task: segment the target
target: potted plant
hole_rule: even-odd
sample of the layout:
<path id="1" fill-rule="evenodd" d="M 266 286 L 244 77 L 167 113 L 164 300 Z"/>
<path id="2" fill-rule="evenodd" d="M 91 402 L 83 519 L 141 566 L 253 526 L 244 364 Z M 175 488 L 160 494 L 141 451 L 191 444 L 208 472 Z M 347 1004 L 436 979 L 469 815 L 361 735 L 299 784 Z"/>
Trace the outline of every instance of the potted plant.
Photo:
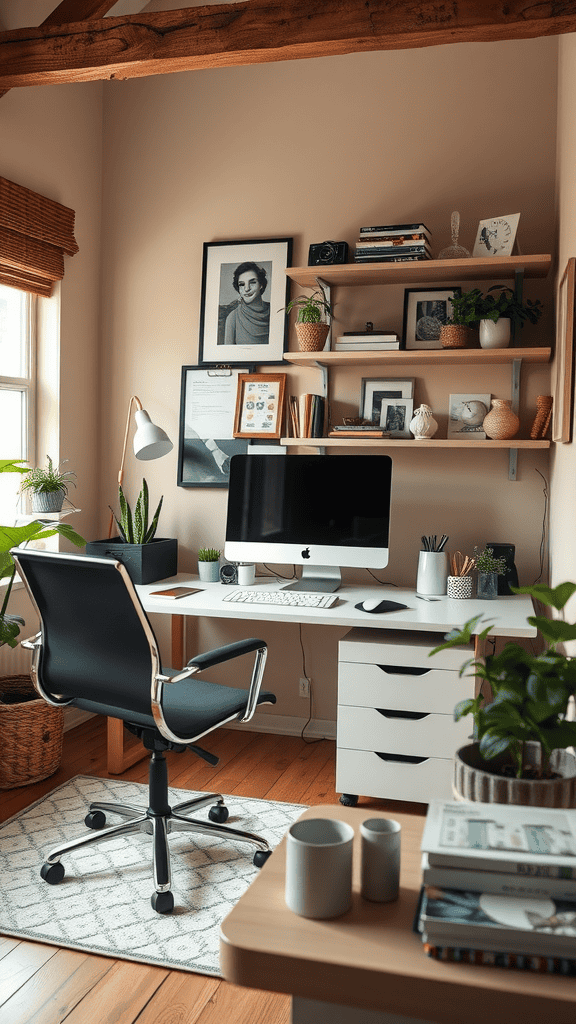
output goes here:
<path id="1" fill-rule="evenodd" d="M 144 478 L 142 487 L 137 499 L 133 513 L 120 484 L 119 489 L 120 519 L 112 510 L 120 537 L 90 542 L 86 545 L 86 553 L 117 559 L 125 565 L 134 583 L 139 584 L 151 583 L 177 574 L 178 543 L 176 538 L 157 538 L 156 534 L 163 498 L 161 498 L 150 522 L 149 519 L 149 492 L 147 483 Z"/>
<path id="2" fill-rule="evenodd" d="M 496 348 L 507 347 L 509 343 L 512 323 L 517 327 L 523 327 L 526 320 L 535 325 L 542 314 L 541 300 L 532 301 L 528 299 L 525 303 L 519 300 L 514 290 L 509 287 L 501 285 L 495 285 L 490 287 L 479 303 L 479 332 L 480 344 L 482 348 Z M 497 291 L 497 295 L 489 294 Z"/>
<path id="3" fill-rule="evenodd" d="M 561 618 L 550 619 L 542 615 L 528 617 L 528 622 L 537 628 L 546 642 L 545 650 L 537 655 L 515 643 L 508 642 L 500 653 L 486 656 L 485 661 L 471 660 L 462 665 L 461 676 L 471 667 L 482 683 L 490 688 L 494 699 L 489 703 L 481 688 L 477 696 L 460 701 L 454 709 L 455 721 L 471 713 L 474 723 L 474 742 L 460 749 L 455 755 L 454 786 L 456 794 L 466 800 L 557 807 L 576 807 L 576 757 L 566 749 L 576 744 L 576 722 L 567 720 L 568 705 L 576 690 L 576 661 L 557 650 L 558 644 L 576 640 L 576 625 Z M 511 589 L 516 593 L 529 594 L 544 605 L 561 613 L 570 597 L 576 592 L 576 584 L 567 581 L 552 589 L 541 584 Z M 473 630 L 481 620 L 479 616 L 468 621 L 462 629 L 450 632 L 445 643 L 432 650 L 431 654 L 472 640 Z M 483 640 L 493 631 L 490 624 L 479 635 Z"/>
<path id="4" fill-rule="evenodd" d="M 217 549 L 203 547 L 198 550 L 198 570 L 200 579 L 205 582 L 218 582 L 220 565 L 219 562 L 221 552 Z"/>
<path id="5" fill-rule="evenodd" d="M 468 292 L 455 292 L 451 300 L 452 310 L 451 316 L 445 319 L 440 331 L 440 340 L 442 347 L 447 348 L 465 347 L 470 336 L 470 328 L 475 327 L 478 321 L 477 311 L 479 302 L 483 296 L 479 289 L 474 289 Z"/>
<path id="6" fill-rule="evenodd" d="M 483 551 L 474 550 L 474 558 L 477 574 L 477 597 L 481 599 L 496 599 L 498 591 L 498 576 L 506 574 L 507 568 L 506 558 L 502 557 L 495 557 L 492 547 L 485 547 Z"/>
<path id="7" fill-rule="evenodd" d="M 306 351 L 318 351 L 323 349 L 329 330 L 332 314 L 331 306 L 324 297 L 321 291 L 317 290 L 308 296 L 300 296 L 289 301 L 285 309 L 287 316 L 293 309 L 297 309 L 297 316 L 295 326 L 300 350 Z"/>
<path id="8" fill-rule="evenodd" d="M 31 492 L 31 504 L 32 512 L 61 512 L 64 500 L 67 495 L 70 486 L 75 486 L 76 474 L 70 471 L 62 472 L 60 466 L 54 468 L 52 459 L 47 456 L 47 468 L 36 467 L 28 471 L 20 486 L 21 493 Z"/>

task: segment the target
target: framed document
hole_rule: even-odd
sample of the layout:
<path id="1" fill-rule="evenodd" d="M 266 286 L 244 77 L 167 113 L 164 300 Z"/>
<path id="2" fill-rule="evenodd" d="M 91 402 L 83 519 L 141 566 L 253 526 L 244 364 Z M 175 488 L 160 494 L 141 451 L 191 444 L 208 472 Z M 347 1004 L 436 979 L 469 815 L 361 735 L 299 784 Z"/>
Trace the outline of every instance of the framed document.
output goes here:
<path id="1" fill-rule="evenodd" d="M 182 366 L 178 466 L 177 485 L 184 487 L 228 487 L 230 458 L 235 454 L 246 454 L 248 445 L 246 441 L 234 438 L 233 431 L 239 376 L 250 372 L 253 366 L 232 367 L 210 366 Z"/>
<path id="2" fill-rule="evenodd" d="M 286 374 L 239 374 L 238 389 L 233 433 L 235 438 L 280 438 L 282 433 Z"/>

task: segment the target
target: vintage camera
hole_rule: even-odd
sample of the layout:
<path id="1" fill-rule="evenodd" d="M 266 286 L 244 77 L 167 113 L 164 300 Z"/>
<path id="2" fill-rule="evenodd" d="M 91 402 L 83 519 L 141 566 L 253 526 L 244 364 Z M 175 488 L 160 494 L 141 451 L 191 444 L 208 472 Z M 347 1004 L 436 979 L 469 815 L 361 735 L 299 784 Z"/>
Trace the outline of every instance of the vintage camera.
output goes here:
<path id="1" fill-rule="evenodd" d="M 309 252 L 308 265 L 312 266 L 338 264 L 345 264 L 348 260 L 348 244 L 344 241 L 325 241 L 325 242 L 310 245 Z"/>
<path id="2" fill-rule="evenodd" d="M 238 583 L 238 571 L 236 563 L 226 563 L 221 566 L 219 574 L 221 583 L 229 585 Z"/>

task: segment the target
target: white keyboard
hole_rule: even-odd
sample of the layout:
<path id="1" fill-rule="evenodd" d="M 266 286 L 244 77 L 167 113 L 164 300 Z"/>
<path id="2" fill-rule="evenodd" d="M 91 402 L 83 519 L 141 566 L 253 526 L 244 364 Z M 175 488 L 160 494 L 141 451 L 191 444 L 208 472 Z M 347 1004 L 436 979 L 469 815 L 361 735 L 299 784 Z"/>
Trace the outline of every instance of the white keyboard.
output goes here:
<path id="1" fill-rule="evenodd" d="M 328 594 L 308 592 L 285 591 L 249 590 L 234 590 L 223 597 L 223 600 L 232 602 L 276 606 L 286 606 L 320 608 L 329 608 L 337 602 L 338 598 L 336 594 Z"/>

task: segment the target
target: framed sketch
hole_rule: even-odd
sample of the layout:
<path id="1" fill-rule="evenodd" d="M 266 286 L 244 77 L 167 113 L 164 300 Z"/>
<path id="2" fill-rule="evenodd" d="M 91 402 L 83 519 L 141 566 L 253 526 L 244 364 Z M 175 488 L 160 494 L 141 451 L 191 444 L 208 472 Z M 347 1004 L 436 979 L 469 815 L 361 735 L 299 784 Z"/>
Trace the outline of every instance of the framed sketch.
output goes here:
<path id="1" fill-rule="evenodd" d="M 233 454 L 247 454 L 248 442 L 233 438 L 234 419 L 239 375 L 253 370 L 252 366 L 233 368 L 198 366 L 183 366 L 181 376 L 180 420 L 177 484 L 183 487 L 228 487 L 230 460 Z"/>
<path id="2" fill-rule="evenodd" d="M 491 218 L 487 220 L 480 221 L 477 232 L 472 255 L 474 257 L 501 256 L 511 256 L 514 245 L 520 214 Z"/>
<path id="3" fill-rule="evenodd" d="M 256 363 L 274 364 L 282 362 L 288 335 L 288 320 L 284 308 L 289 300 L 290 282 L 285 272 L 292 259 L 292 238 L 219 242 L 204 243 L 200 322 L 199 363 L 237 364 Z"/>
<path id="4" fill-rule="evenodd" d="M 461 294 L 461 287 L 425 289 L 405 289 L 404 300 L 403 333 L 402 347 L 409 350 L 430 349 L 441 349 L 440 330 L 442 325 L 452 314 L 452 297 L 456 294 Z"/>
<path id="5" fill-rule="evenodd" d="M 406 379 L 384 378 L 386 379 L 363 378 L 361 382 L 361 395 L 359 411 L 359 417 L 380 424 L 382 402 L 387 399 L 408 398 L 413 398 L 414 384 L 414 378 Z"/>
<path id="6" fill-rule="evenodd" d="M 483 421 L 490 410 L 491 394 L 464 394 L 450 394 L 449 399 L 449 409 L 447 439 L 482 440 L 486 438 L 486 434 L 482 427 Z"/>
<path id="7" fill-rule="evenodd" d="M 557 315 L 555 349 L 552 378 L 553 382 L 553 398 L 552 441 L 568 444 L 571 439 L 572 417 L 574 327 L 575 295 L 575 258 L 570 258 L 559 283 L 556 306 Z"/>
<path id="8" fill-rule="evenodd" d="M 282 433 L 286 374 L 256 374 L 239 374 L 234 424 L 234 438 L 280 438 Z"/>
<path id="9" fill-rule="evenodd" d="M 381 405 L 380 426 L 389 433 L 390 437 L 395 438 L 411 438 L 409 426 L 413 413 L 413 400 L 406 398 L 396 398 L 392 399 L 384 399 Z"/>

